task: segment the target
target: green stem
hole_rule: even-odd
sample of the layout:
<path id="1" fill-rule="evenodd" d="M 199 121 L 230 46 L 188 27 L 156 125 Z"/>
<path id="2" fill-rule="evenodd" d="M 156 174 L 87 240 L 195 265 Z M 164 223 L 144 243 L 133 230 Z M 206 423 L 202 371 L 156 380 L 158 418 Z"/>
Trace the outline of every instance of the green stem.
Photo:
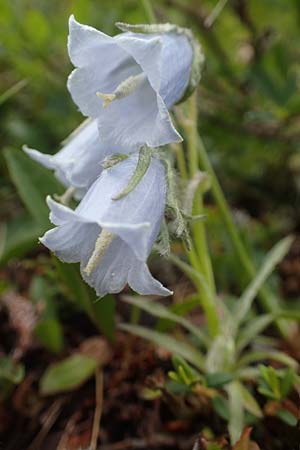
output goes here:
<path id="1" fill-rule="evenodd" d="M 156 20 L 154 10 L 152 5 L 150 1 L 148 0 L 140 0 L 142 1 L 142 5 L 147 19 L 150 24 L 155 23 L 156 23 Z"/>
<path id="2" fill-rule="evenodd" d="M 207 289 L 203 289 L 203 284 L 199 283 L 198 279 L 194 280 L 207 321 L 209 332 L 213 338 L 219 333 L 219 320 L 215 296 L 215 289 L 213 273 L 207 245 L 206 234 L 203 221 L 197 221 L 192 225 L 193 241 L 193 246 L 191 250 L 186 252 L 194 271 L 195 269 L 204 279 L 209 289 L 210 295 L 208 295 Z M 188 100 L 189 115 L 188 119 L 183 118 L 182 123 L 187 140 L 188 160 L 189 176 L 191 180 L 199 169 L 199 160 L 197 147 L 198 145 L 197 122 L 197 109 L 196 96 L 195 94 Z M 199 215 L 203 213 L 203 203 L 202 194 L 199 188 L 195 195 L 193 210 L 193 215 Z M 180 170 L 182 164 L 178 164 Z"/>
<path id="3" fill-rule="evenodd" d="M 188 120 L 183 122 L 187 139 L 189 171 L 190 178 L 192 179 L 199 170 L 198 141 L 197 122 L 197 97 L 195 93 L 188 99 L 189 115 Z M 208 249 L 205 227 L 203 221 L 195 221 L 192 226 L 193 233 L 196 250 L 200 261 L 200 266 L 206 278 L 211 289 L 215 292 L 215 285 L 212 267 Z M 195 216 L 203 214 L 203 197 L 200 189 L 195 193 L 193 212 Z"/>
<path id="4" fill-rule="evenodd" d="M 215 295 L 210 289 L 202 273 L 198 269 L 194 267 L 193 263 L 192 250 L 188 254 L 192 267 L 188 264 L 172 253 L 168 256 L 168 260 L 178 267 L 192 281 L 198 292 L 199 297 L 201 300 L 201 305 L 204 311 L 208 326 L 209 332 L 211 337 L 215 337 L 218 333 L 219 327 L 219 320 L 217 312 L 215 299 Z"/>
<path id="5" fill-rule="evenodd" d="M 184 153 L 184 149 L 183 148 L 182 143 L 173 143 L 175 144 L 171 144 L 171 147 L 174 152 L 176 156 L 178 168 L 182 179 L 185 180 L 189 179 L 188 178 L 188 175 L 186 165 Z"/>
<path id="6" fill-rule="evenodd" d="M 256 273 L 256 269 L 246 250 L 240 237 L 230 211 L 229 207 L 222 190 L 214 170 L 211 164 L 205 147 L 202 139 L 198 135 L 198 154 L 201 166 L 210 176 L 212 191 L 219 209 L 234 249 L 239 260 L 249 281 L 253 279 Z M 261 303 L 264 309 L 269 312 L 276 312 L 281 308 L 276 298 L 266 286 L 261 288 L 259 295 Z M 291 329 L 289 323 L 282 321 L 277 321 L 277 326 L 284 337 L 289 337 Z"/>

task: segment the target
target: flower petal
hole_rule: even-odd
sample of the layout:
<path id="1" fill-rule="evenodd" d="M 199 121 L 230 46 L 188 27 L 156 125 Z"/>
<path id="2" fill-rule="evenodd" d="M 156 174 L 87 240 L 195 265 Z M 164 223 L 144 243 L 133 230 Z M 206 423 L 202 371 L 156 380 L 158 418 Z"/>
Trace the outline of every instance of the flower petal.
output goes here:
<path id="1" fill-rule="evenodd" d="M 75 187 L 83 192 L 87 190 L 101 173 L 103 169 L 101 163 L 107 156 L 117 153 L 129 153 L 129 147 L 125 147 L 120 144 L 105 143 L 100 138 L 96 120 L 92 121 L 85 121 L 65 142 L 63 148 L 54 155 L 48 155 L 26 147 L 22 149 L 33 159 L 49 169 L 55 170 L 55 175 L 64 185 Z"/>
<path id="2" fill-rule="evenodd" d="M 79 24 L 72 15 L 70 19 L 69 52 L 73 64 L 78 67 L 70 74 L 68 81 L 68 88 L 74 101 L 79 107 L 83 114 L 98 119 L 100 133 L 102 138 L 107 142 L 113 141 L 130 147 L 145 144 L 155 147 L 182 140 L 180 135 L 174 128 L 167 108 L 172 106 L 183 94 L 189 78 L 191 48 L 185 36 L 154 35 L 147 35 L 131 33 L 124 33 L 112 38 L 91 27 Z M 107 109 L 103 107 L 102 101 L 97 97 L 96 92 L 112 93 L 118 85 L 129 77 L 143 72 L 147 74 L 147 78 L 135 91 L 126 97 L 111 103 Z"/>
<path id="3" fill-rule="evenodd" d="M 168 109 L 169 109 L 182 98 L 189 82 L 193 56 L 193 49 L 187 37 L 183 34 L 167 33 L 162 36 L 163 42 L 160 66 L 161 78 L 159 93 Z"/>
<path id="4" fill-rule="evenodd" d="M 145 144 L 151 147 L 158 147 L 173 142 L 178 142 L 182 140 L 181 136 L 174 127 L 171 121 L 169 113 L 161 97 L 154 92 L 147 80 L 145 80 L 136 91 L 127 97 L 111 103 L 108 108 L 101 111 L 98 116 L 99 132 L 105 142 L 109 142 L 111 140 L 129 147 L 138 147 Z"/>
<path id="5" fill-rule="evenodd" d="M 131 288 L 136 292 L 142 295 L 157 295 L 168 296 L 173 294 L 173 292 L 164 287 L 159 281 L 152 277 L 147 265 L 137 260 L 135 260 L 132 265 L 129 274 L 128 278 L 128 282 Z"/>
<path id="6" fill-rule="evenodd" d="M 88 276 L 84 270 L 85 266 L 84 262 L 81 265 L 81 273 L 84 280 L 95 289 L 98 296 L 102 297 L 108 293 L 117 293 L 121 291 L 127 283 L 129 271 L 134 257 L 132 252 L 128 246 L 118 237 L 115 237 L 100 263 Z"/>
<path id="7" fill-rule="evenodd" d="M 67 85 L 73 99 L 84 115 L 92 117 L 97 117 L 103 113 L 103 108 L 102 103 L 96 94 L 98 91 L 106 93 L 113 92 L 118 85 L 130 76 L 138 74 L 141 70 L 130 55 L 117 45 L 114 39 L 93 28 L 79 23 L 71 16 L 69 23 L 70 31 L 68 43 L 69 54 L 72 62 L 78 68 L 73 71 L 69 77 Z"/>
<path id="8" fill-rule="evenodd" d="M 118 235 L 131 247 L 137 258 L 145 260 L 151 249 L 158 233 L 164 212 L 166 197 L 166 184 L 164 167 L 160 161 L 154 157 L 146 173 L 134 190 L 124 197 L 118 200 L 112 200 L 116 195 L 123 191 L 132 175 L 136 165 L 138 156 L 135 154 L 108 170 L 103 171 L 102 175 L 92 186 L 74 213 L 85 220 L 98 223 L 102 227 Z"/>
<path id="9" fill-rule="evenodd" d="M 58 258 L 65 262 L 72 263 L 83 261 L 83 263 L 87 263 L 88 259 L 88 255 L 91 255 L 95 244 L 95 240 L 100 232 L 100 227 L 96 224 L 89 224 L 73 221 L 71 221 L 65 224 L 47 231 L 44 236 L 40 238 L 40 242 L 56 254 Z"/>

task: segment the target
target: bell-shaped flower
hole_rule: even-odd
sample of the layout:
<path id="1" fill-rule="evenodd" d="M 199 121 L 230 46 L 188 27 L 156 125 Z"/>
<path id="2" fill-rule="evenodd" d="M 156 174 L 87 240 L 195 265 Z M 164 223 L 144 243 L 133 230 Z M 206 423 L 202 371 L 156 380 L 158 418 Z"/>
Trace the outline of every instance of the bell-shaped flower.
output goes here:
<path id="1" fill-rule="evenodd" d="M 68 88 L 74 101 L 84 115 L 98 119 L 100 134 L 105 141 L 121 142 L 129 146 L 146 144 L 151 147 L 158 147 L 182 139 L 173 126 L 168 110 L 183 97 L 189 84 L 193 59 L 193 47 L 189 38 L 182 32 L 176 32 L 174 26 L 169 32 L 137 33 L 130 31 L 111 37 L 89 26 L 80 24 L 71 16 L 69 22 L 69 36 L 68 47 L 70 58 L 75 68 L 68 80 Z"/>
<path id="2" fill-rule="evenodd" d="M 134 154 L 111 168 L 103 171 L 101 175 L 91 187 L 77 208 L 73 210 L 48 198 L 48 204 L 51 210 L 50 221 L 57 226 L 50 230 L 40 239 L 42 243 L 56 254 L 63 261 L 71 263 L 80 262 L 82 276 L 89 285 L 95 288 L 97 294 L 101 297 L 108 293 L 116 293 L 121 291 L 127 282 L 132 289 L 141 294 L 149 294 L 170 295 L 170 291 L 163 287 L 161 283 L 153 278 L 149 271 L 146 262 L 158 234 L 164 213 L 166 198 L 166 189 L 165 170 L 163 165 L 158 159 L 153 158 L 144 176 L 132 192 L 121 198 L 116 200 L 118 196 L 127 186 L 135 170 L 138 156 Z"/>
<path id="3" fill-rule="evenodd" d="M 120 145 L 104 144 L 99 135 L 99 131 L 95 120 L 86 120 L 81 126 L 74 131 L 64 143 L 62 149 L 53 155 L 45 154 L 36 150 L 24 146 L 23 149 L 31 158 L 46 167 L 55 171 L 56 177 L 67 187 L 75 187 L 81 195 L 85 193 L 95 180 L 101 173 L 103 168 L 101 164 L 107 156 L 118 153 L 129 153 L 125 147 Z"/>

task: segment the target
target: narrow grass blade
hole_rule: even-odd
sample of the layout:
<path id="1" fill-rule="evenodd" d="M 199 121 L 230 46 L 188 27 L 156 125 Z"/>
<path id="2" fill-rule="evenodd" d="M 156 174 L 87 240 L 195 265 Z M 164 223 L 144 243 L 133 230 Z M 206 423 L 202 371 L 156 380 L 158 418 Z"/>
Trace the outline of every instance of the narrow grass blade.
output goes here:
<path id="1" fill-rule="evenodd" d="M 242 322 L 246 316 L 250 309 L 254 300 L 262 286 L 273 271 L 275 267 L 284 257 L 288 252 L 293 241 L 293 236 L 288 236 L 276 244 L 268 254 L 262 266 L 251 283 L 249 285 L 241 297 L 234 313 L 235 319 L 238 324 Z"/>
<path id="2" fill-rule="evenodd" d="M 147 328 L 141 326 L 125 324 L 120 324 L 119 328 L 132 334 L 136 335 L 149 341 L 160 347 L 162 347 L 169 351 L 173 354 L 177 354 L 183 357 L 187 361 L 191 363 L 196 367 L 203 371 L 204 367 L 204 362 L 202 354 L 193 347 L 183 341 L 177 339 L 166 334 L 151 330 Z"/>
<path id="3" fill-rule="evenodd" d="M 198 328 L 191 323 L 190 321 L 171 311 L 160 303 L 142 297 L 134 296 L 123 296 L 122 300 L 128 303 L 136 306 L 152 315 L 161 319 L 166 319 L 176 323 L 182 326 L 196 337 L 198 338 L 201 343 L 207 347 L 209 343 L 208 337 Z"/>

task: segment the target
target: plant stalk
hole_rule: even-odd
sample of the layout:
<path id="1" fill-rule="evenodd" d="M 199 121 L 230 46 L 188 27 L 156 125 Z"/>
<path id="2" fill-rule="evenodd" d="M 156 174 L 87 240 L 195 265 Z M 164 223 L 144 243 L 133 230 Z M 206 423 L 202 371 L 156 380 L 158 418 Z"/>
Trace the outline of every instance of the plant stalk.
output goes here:
<path id="1" fill-rule="evenodd" d="M 201 167 L 210 177 L 212 191 L 229 236 L 236 254 L 243 268 L 248 280 L 252 281 L 256 273 L 256 269 L 251 259 L 248 254 L 240 237 L 235 223 L 234 222 L 229 206 L 226 200 L 214 170 L 211 164 L 204 144 L 200 136 L 198 134 L 198 155 Z M 260 288 L 259 297 L 262 307 L 268 312 L 277 312 L 281 308 L 278 301 L 267 286 Z M 281 320 L 276 322 L 278 328 L 283 336 L 287 339 L 290 335 L 291 327 L 286 321 Z"/>
<path id="2" fill-rule="evenodd" d="M 207 291 L 200 284 L 196 283 L 199 296 L 207 321 L 209 332 L 212 338 L 219 334 L 219 320 L 216 301 L 215 300 L 215 286 L 213 273 L 208 249 L 204 224 L 202 221 L 195 221 L 192 226 L 193 242 L 193 246 L 191 250 L 187 251 L 187 255 L 193 268 L 203 276 L 207 284 L 212 295 L 207 295 Z M 185 132 L 187 142 L 188 160 L 188 166 L 189 178 L 192 179 L 199 169 L 198 144 L 197 121 L 197 101 L 195 93 L 188 101 L 188 119 L 182 118 L 181 122 Z M 203 200 L 201 191 L 199 188 L 194 197 L 193 212 L 194 215 L 201 215 L 203 212 Z M 181 165 L 179 163 L 179 171 Z"/>

